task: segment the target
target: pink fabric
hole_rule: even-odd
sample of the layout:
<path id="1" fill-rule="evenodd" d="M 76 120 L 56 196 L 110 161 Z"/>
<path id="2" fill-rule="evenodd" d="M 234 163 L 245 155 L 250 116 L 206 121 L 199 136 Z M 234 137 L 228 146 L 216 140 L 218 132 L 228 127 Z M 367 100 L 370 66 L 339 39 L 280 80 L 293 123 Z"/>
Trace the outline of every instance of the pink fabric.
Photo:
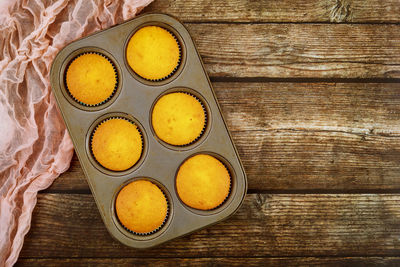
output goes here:
<path id="1" fill-rule="evenodd" d="M 56 106 L 49 84 L 49 73 L 52 60 L 60 49 L 73 40 L 131 18 L 153 0 L 100 1 L 94 0 L 0 0 L 0 266 L 10 266 L 14 264 L 22 247 L 24 237 L 29 230 L 32 212 L 36 202 L 37 192 L 50 186 L 56 177 L 68 169 L 73 152 L 72 144 Z"/>

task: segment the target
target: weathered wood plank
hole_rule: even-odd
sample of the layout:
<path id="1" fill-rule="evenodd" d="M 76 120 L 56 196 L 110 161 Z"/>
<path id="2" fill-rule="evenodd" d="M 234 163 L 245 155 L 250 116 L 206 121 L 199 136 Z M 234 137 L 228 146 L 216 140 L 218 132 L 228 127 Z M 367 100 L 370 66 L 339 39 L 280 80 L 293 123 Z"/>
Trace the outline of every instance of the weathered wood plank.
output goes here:
<path id="1" fill-rule="evenodd" d="M 86 191 L 90 190 L 88 185 L 84 174 L 79 161 L 77 157 L 76 153 L 74 153 L 69 169 L 64 173 L 59 176 L 54 182 L 50 188 L 43 192 L 52 191 Z"/>
<path id="2" fill-rule="evenodd" d="M 264 190 L 316 190 L 320 189 L 357 190 L 374 190 L 385 189 L 400 190 L 400 84 L 390 83 L 370 84 L 350 83 L 214 83 L 215 91 L 248 175 L 249 189 Z M 69 171 L 58 178 L 50 190 L 89 190 L 76 156 L 74 157 Z"/>
<path id="3" fill-rule="evenodd" d="M 346 265 L 347 266 L 391 266 L 400 265 L 400 257 L 336 257 L 332 258 L 302 257 L 294 257 L 292 258 L 172 258 L 164 259 L 148 258 L 95 258 L 71 258 L 61 259 L 57 258 L 47 259 L 20 259 L 15 266 L 102 266 L 169 266 L 173 267 L 178 266 L 288 266 L 311 266 L 320 265 L 333 267 Z"/>
<path id="4" fill-rule="evenodd" d="M 81 257 L 93 258 L 98 257 L 106 258 L 111 257 L 173 257 L 243 257 L 326 256 L 396 256 L 400 255 L 400 195 L 377 194 L 252 194 L 247 196 L 243 205 L 233 217 L 221 223 L 151 249 L 137 250 L 124 246 L 111 238 L 103 225 L 91 194 L 40 194 L 33 216 L 31 232 L 26 237 L 21 257 L 30 258 L 66 257 L 70 258 Z"/>
<path id="5" fill-rule="evenodd" d="M 168 13 L 175 16 L 185 22 L 211 22 L 215 21 L 232 22 L 337 22 L 378 23 L 392 23 L 400 21 L 400 4 L 398 0 L 359 0 L 347 1 L 325 0 L 310 1 L 292 0 L 270 1 L 235 0 L 231 1 L 213 0 L 204 0 L 198 1 L 176 0 L 174 1 L 156 1 L 146 8 L 144 11 Z"/>
<path id="6" fill-rule="evenodd" d="M 236 77 L 305 78 L 400 78 L 400 25 L 389 25 L 301 24 L 189 24 L 188 27 L 195 41 L 210 76 L 217 77 Z"/>

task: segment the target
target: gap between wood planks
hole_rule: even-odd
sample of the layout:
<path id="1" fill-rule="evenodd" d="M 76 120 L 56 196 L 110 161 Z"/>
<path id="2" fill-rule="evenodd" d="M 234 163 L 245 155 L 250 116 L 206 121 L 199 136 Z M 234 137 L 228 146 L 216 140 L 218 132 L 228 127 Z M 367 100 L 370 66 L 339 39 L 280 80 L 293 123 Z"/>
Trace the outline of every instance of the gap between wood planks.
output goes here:
<path id="1" fill-rule="evenodd" d="M 316 25 L 325 24 L 333 25 L 336 24 L 357 25 L 400 25 L 400 22 L 387 22 L 383 23 L 375 22 L 377 23 L 371 22 L 330 22 L 326 21 L 304 22 L 292 22 L 288 21 L 278 22 L 242 22 L 220 21 L 192 21 L 188 20 L 190 21 L 183 21 L 184 24 L 191 24 L 195 25 L 204 24 L 224 24 L 245 25 L 249 25 L 247 24 L 256 25 L 263 25 L 284 24 L 299 24 L 303 25 L 312 24 Z"/>
<path id="2" fill-rule="evenodd" d="M 212 83 L 217 82 L 224 82 L 228 83 L 231 82 L 254 83 L 279 83 L 283 82 L 288 83 L 400 83 L 400 78 L 284 78 L 262 77 L 210 77 L 210 80 Z"/>
<path id="3" fill-rule="evenodd" d="M 347 195 L 352 194 L 356 195 L 361 194 L 400 194 L 400 189 L 308 189 L 297 189 L 289 190 L 279 189 L 271 190 L 265 189 L 267 190 L 259 189 L 261 190 L 255 189 L 248 189 L 247 194 L 297 194 L 343 194 Z M 92 194 L 90 189 L 83 189 L 63 190 L 51 189 L 51 188 L 39 192 L 39 194 Z"/>

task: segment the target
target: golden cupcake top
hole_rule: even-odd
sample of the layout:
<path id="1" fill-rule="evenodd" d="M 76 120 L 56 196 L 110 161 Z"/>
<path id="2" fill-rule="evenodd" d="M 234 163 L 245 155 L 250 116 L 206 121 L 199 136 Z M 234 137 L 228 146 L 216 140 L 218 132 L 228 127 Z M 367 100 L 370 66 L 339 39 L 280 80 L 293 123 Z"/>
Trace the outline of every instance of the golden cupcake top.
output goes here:
<path id="1" fill-rule="evenodd" d="M 143 143 L 141 134 L 137 126 L 133 122 L 120 118 L 112 118 L 101 123 L 95 130 L 92 136 L 91 144 L 91 148 L 93 155 L 99 164 L 110 170 L 117 171 L 123 171 L 128 169 L 137 163 L 141 156 L 143 148 Z"/>
<path id="2" fill-rule="evenodd" d="M 68 67 L 66 74 L 66 85 L 67 89 L 73 98 L 82 103 L 88 105 L 95 105 L 100 104 L 110 98 L 114 92 L 117 82 L 116 72 L 111 62 L 101 55 L 93 53 L 89 53 L 87 54 L 82 54 L 73 60 Z"/>
<path id="3" fill-rule="evenodd" d="M 115 205 L 116 213 L 119 220 L 124 227 L 133 232 L 142 234 L 149 233 L 158 229 L 162 226 L 167 217 L 168 211 L 168 204 L 165 196 L 159 187 L 147 180 L 136 180 L 123 187 L 121 191 L 118 194 Z"/>
<path id="4" fill-rule="evenodd" d="M 145 26 L 134 33 L 127 46 L 126 55 L 127 61 L 132 70 L 140 76 L 149 80 L 157 80 L 165 78 L 172 74 L 179 64 L 180 60 L 180 48 L 177 41 L 171 33 L 161 27 L 155 26 Z"/>
<path id="5" fill-rule="evenodd" d="M 172 145 L 187 145 L 199 138 L 203 132 L 206 122 L 206 115 L 202 105 L 198 99 L 191 95 L 181 92 L 177 92 L 164 95 L 158 100 L 154 106 L 152 114 L 152 126 L 157 136 L 163 141 Z"/>
<path id="6" fill-rule="evenodd" d="M 230 191 L 231 178 L 229 173 L 225 166 L 219 160 L 212 156 L 204 154 L 200 154 L 192 157 L 185 161 L 179 168 L 176 178 L 176 184 L 177 192 L 180 198 L 187 206 L 201 210 L 208 210 L 216 208 L 223 203 L 228 196 Z"/>

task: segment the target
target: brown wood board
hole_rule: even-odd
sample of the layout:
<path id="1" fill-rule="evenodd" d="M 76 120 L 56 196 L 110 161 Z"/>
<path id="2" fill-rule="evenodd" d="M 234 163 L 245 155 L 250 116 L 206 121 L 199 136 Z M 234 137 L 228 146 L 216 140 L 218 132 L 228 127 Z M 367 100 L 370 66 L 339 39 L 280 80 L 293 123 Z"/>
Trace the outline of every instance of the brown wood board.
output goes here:
<path id="1" fill-rule="evenodd" d="M 328 24 L 227 24 L 187 24 L 202 57 L 210 77 L 242 77 L 285 78 L 400 78 L 400 25 Z"/>
<path id="2" fill-rule="evenodd" d="M 222 0 L 193 0 L 189 1 L 185 0 L 178 0 L 174 1 L 155 1 L 149 7 L 145 8 L 145 12 L 164 12 L 178 17 L 185 22 L 254 22 L 294 22 L 298 23 L 315 22 L 334 22 L 357 23 L 396 23 L 400 21 L 400 6 L 398 0 L 355 0 L 351 1 L 317 0 L 316 1 L 288 0 L 273 1 L 235 0 L 226 1 Z"/>
<path id="3" fill-rule="evenodd" d="M 267 266 L 278 266 L 292 267 L 316 265 L 329 266 L 335 267 L 339 265 L 354 266 L 394 266 L 400 264 L 400 257 L 312 257 L 294 257 L 286 258 L 282 257 L 258 258 L 238 258 L 233 258 L 149 258 L 71 258 L 49 259 L 21 259 L 16 266 L 104 266 L 169 266 L 173 267 L 178 266 Z"/>
<path id="4" fill-rule="evenodd" d="M 400 164 L 400 83 L 219 83 L 213 83 L 217 97 L 232 134 L 247 173 L 250 190 L 400 190 L 399 176 Z M 48 192 L 71 190 L 88 191 L 88 186 L 76 157 L 74 157 L 69 171 L 58 178 Z"/>
<path id="5" fill-rule="evenodd" d="M 110 237 L 101 221 L 79 163 L 75 155 L 68 171 L 59 177 L 49 189 L 40 193 L 30 232 L 26 238 L 18 266 L 129 266 L 133 265 L 262 266 L 307 266 L 312 265 L 335 266 L 398 266 L 400 251 L 400 139 L 399 116 L 400 86 L 400 0 L 364 0 L 268 1 L 234 0 L 166 1 L 156 0 L 144 12 L 166 12 L 184 22 L 197 45 L 248 175 L 249 194 L 238 213 L 224 222 L 150 250 L 134 250 L 119 244 Z"/>
<path id="6" fill-rule="evenodd" d="M 40 194 L 37 206 L 33 215 L 32 228 L 25 241 L 21 256 L 25 258 L 68 257 L 151 257 L 210 257 L 219 257 L 312 256 L 334 255 L 339 256 L 395 256 L 400 254 L 400 195 L 394 194 L 248 194 L 242 207 L 234 216 L 223 222 L 192 234 L 172 241 L 151 249 L 139 250 L 127 247 L 112 239 L 105 229 L 91 194 Z"/>

